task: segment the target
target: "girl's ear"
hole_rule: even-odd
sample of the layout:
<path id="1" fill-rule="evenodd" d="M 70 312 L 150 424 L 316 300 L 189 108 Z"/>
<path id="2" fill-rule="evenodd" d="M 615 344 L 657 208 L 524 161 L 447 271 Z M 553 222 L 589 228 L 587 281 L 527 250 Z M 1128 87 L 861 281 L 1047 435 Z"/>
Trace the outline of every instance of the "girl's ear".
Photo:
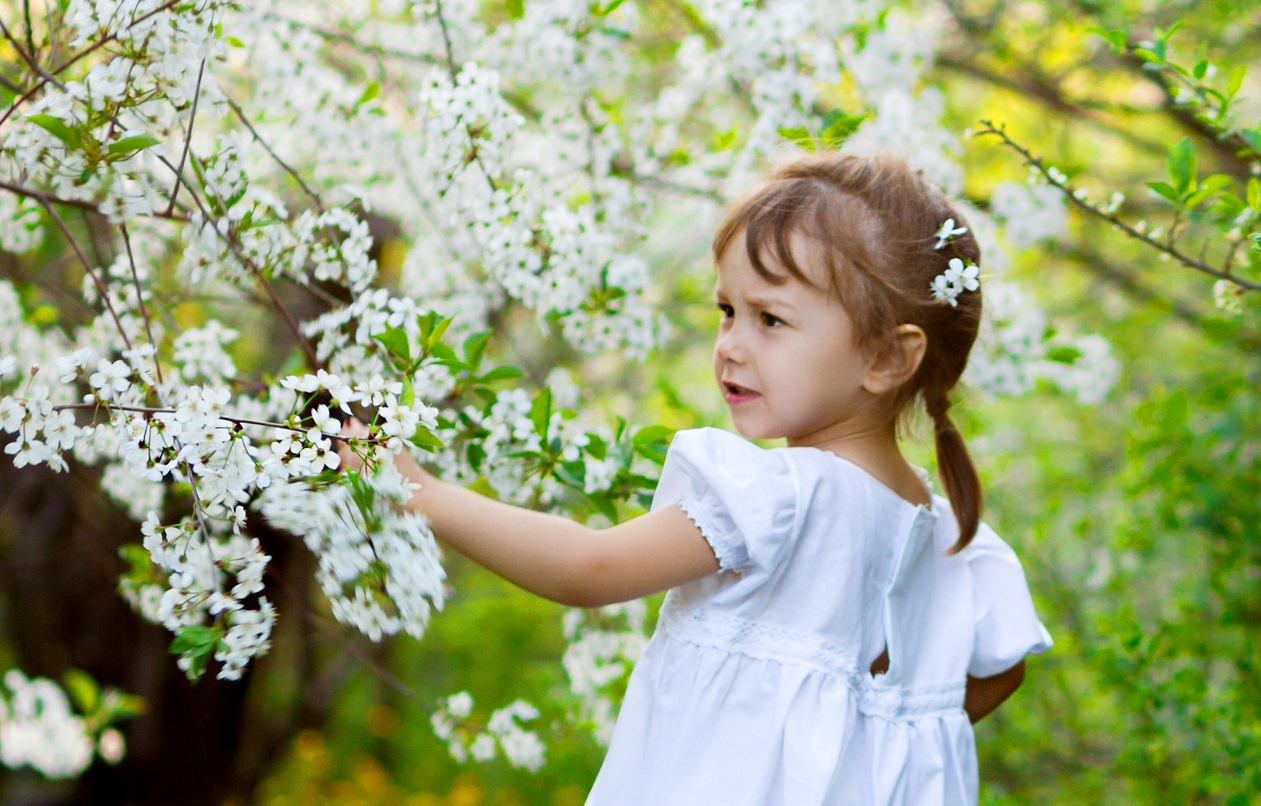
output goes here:
<path id="1" fill-rule="evenodd" d="M 904 324 L 896 327 L 882 348 L 872 354 L 864 377 L 863 388 L 875 395 L 882 395 L 895 389 L 910 380 L 922 362 L 927 348 L 927 338 L 925 332 L 918 325 Z"/>

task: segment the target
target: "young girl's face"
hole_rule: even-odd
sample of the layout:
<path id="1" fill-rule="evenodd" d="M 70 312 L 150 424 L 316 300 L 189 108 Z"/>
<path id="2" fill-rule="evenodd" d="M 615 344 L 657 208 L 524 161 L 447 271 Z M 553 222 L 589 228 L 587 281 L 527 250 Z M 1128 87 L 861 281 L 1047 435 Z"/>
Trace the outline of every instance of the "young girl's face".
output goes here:
<path id="1" fill-rule="evenodd" d="M 778 286 L 762 278 L 748 259 L 743 232 L 738 232 L 718 259 L 716 301 L 722 316 L 714 351 L 715 374 L 731 412 L 735 427 L 743 436 L 756 439 L 787 438 L 790 444 L 811 444 L 811 436 L 855 416 L 870 399 L 863 385 L 868 361 L 855 342 L 851 319 L 830 287 L 830 281 L 811 254 L 815 244 L 803 236 L 792 237 L 793 256 L 816 285 L 795 280 L 778 262 L 766 261 L 767 268 L 787 279 Z"/>

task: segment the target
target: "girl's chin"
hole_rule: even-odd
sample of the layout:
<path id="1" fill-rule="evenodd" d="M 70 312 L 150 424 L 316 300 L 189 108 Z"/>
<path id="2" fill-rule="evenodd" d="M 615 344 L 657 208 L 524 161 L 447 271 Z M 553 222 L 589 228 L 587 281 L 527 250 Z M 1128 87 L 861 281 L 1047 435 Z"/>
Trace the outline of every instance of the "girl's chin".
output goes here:
<path id="1" fill-rule="evenodd" d="M 740 435 L 751 440 L 763 440 L 776 439 L 784 436 L 783 430 L 764 418 L 740 414 L 733 412 L 732 417 L 733 426 Z"/>

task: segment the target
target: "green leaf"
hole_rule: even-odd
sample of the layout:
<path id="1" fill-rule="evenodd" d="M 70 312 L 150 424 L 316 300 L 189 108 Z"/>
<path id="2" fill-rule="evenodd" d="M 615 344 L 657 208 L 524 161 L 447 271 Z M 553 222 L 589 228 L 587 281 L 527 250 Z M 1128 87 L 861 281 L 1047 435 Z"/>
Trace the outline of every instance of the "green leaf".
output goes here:
<path id="1" fill-rule="evenodd" d="M 478 383 L 486 384 L 523 377 L 523 373 L 520 369 L 510 366 L 501 366 L 491 370 L 476 379 Z"/>
<path id="2" fill-rule="evenodd" d="M 1059 345 L 1048 348 L 1046 355 L 1047 359 L 1054 362 L 1071 365 L 1076 363 L 1083 355 L 1081 351 L 1077 348 L 1069 345 Z"/>
<path id="3" fill-rule="evenodd" d="M 531 421 L 535 427 L 535 431 L 542 439 L 546 441 L 550 422 L 552 399 L 550 387 L 546 387 L 541 390 L 532 403 L 529 415 Z"/>
<path id="4" fill-rule="evenodd" d="M 635 433 L 631 441 L 636 453 L 659 464 L 664 463 L 669 442 L 675 431 L 664 425 L 652 425 L 641 429 Z"/>
<path id="5" fill-rule="evenodd" d="M 83 145 L 80 133 L 71 129 L 61 119 L 45 114 L 35 114 L 26 119 L 47 131 L 70 148 L 79 148 Z"/>
<path id="6" fill-rule="evenodd" d="M 425 342 L 426 350 L 433 351 L 448 327 L 452 324 L 453 318 L 440 318 L 434 325 Z"/>
<path id="7" fill-rule="evenodd" d="M 618 515 L 616 505 L 609 494 L 604 492 L 588 494 L 588 499 L 591 503 L 594 509 L 607 517 L 611 522 L 616 524 L 618 521 Z"/>
<path id="8" fill-rule="evenodd" d="M 782 127 L 778 129 L 778 134 L 784 139 L 809 152 L 814 152 L 816 149 L 815 139 L 807 129 L 802 127 Z"/>
<path id="9" fill-rule="evenodd" d="M 1168 170 L 1171 181 L 1179 196 L 1185 195 L 1195 190 L 1196 163 L 1194 145 L 1188 136 L 1170 148 L 1168 163 Z"/>
<path id="10" fill-rule="evenodd" d="M 226 37 L 224 41 L 228 43 L 230 47 L 237 48 L 244 48 L 245 44 L 238 38 L 234 36 Z"/>
<path id="11" fill-rule="evenodd" d="M 1181 205 L 1181 196 L 1173 186 L 1163 182 L 1148 182 L 1147 186 L 1165 199 L 1177 205 Z"/>
<path id="12" fill-rule="evenodd" d="M 1192 209 L 1207 199 L 1219 193 L 1233 183 L 1231 177 L 1221 174 L 1216 174 L 1207 178 L 1200 184 L 1200 188 L 1186 200 L 1187 209 Z"/>
<path id="13" fill-rule="evenodd" d="M 1108 42 L 1116 53 L 1122 53 L 1126 48 L 1128 38 L 1126 32 L 1120 29 L 1106 30 L 1097 26 L 1092 26 L 1087 30 L 1098 35 Z"/>
<path id="14" fill-rule="evenodd" d="M 106 149 L 107 154 L 114 159 L 124 159 L 139 151 L 160 143 L 159 139 L 149 134 L 143 134 L 120 139 L 109 144 Z"/>
<path id="15" fill-rule="evenodd" d="M 675 432 L 675 430 L 663 425 L 651 425 L 640 429 L 636 432 L 632 440 L 632 444 L 636 447 L 649 444 L 658 443 L 668 443 Z"/>
<path id="16" fill-rule="evenodd" d="M 521 19 L 524 15 L 524 0 L 506 0 L 506 10 L 509 16 L 513 19 Z"/>
<path id="17" fill-rule="evenodd" d="M 403 391 L 399 398 L 400 405 L 411 407 L 415 401 L 415 394 L 413 382 L 410 373 L 404 373 L 402 377 Z"/>
<path id="18" fill-rule="evenodd" d="M 145 698 L 138 695 L 123 693 L 111 688 L 104 699 L 103 705 L 107 712 L 107 723 L 122 719 L 131 718 L 145 713 L 147 705 Z"/>
<path id="19" fill-rule="evenodd" d="M 197 681 L 204 672 L 212 655 L 220 641 L 220 629 L 216 626 L 190 625 L 179 629 L 170 645 L 169 652 L 191 660 L 191 665 L 185 672 L 189 680 Z"/>
<path id="20" fill-rule="evenodd" d="M 430 452 L 436 452 L 445 448 L 445 444 L 434 434 L 427 428 L 423 426 L 419 426 L 415 434 L 411 439 L 412 444 L 421 449 Z"/>
<path id="21" fill-rule="evenodd" d="M 466 453 L 470 465 L 475 472 L 479 469 L 482 463 L 486 458 L 487 454 L 484 448 L 480 444 L 472 443 L 468 445 Z"/>
<path id="22" fill-rule="evenodd" d="M 1229 75 L 1226 95 L 1232 99 L 1239 91 L 1242 87 L 1247 70 L 1247 65 L 1239 65 L 1233 69 Z"/>
<path id="23" fill-rule="evenodd" d="M 101 700 L 99 687 L 94 679 L 82 670 L 71 668 L 63 676 L 62 681 L 67 691 L 82 715 L 92 715 L 99 708 Z"/>
<path id="24" fill-rule="evenodd" d="M 1202 60 L 1193 67 L 1192 73 L 1196 80 L 1202 80 L 1206 74 L 1208 69 L 1209 63 L 1207 60 Z"/>
<path id="25" fill-rule="evenodd" d="M 1240 137 L 1245 141 L 1253 152 L 1257 155 L 1261 155 L 1261 128 L 1256 129 L 1241 129 L 1239 133 Z"/>
<path id="26" fill-rule="evenodd" d="M 366 86 L 360 97 L 354 106 L 357 108 L 371 101 L 380 95 L 381 88 L 379 82 L 373 81 Z"/>
<path id="27" fill-rule="evenodd" d="M 585 464 L 579 461 L 560 463 L 554 467 L 553 472 L 557 479 L 566 485 L 581 491 L 585 490 Z"/>
<path id="28" fill-rule="evenodd" d="M 399 358 L 405 363 L 409 364 L 411 360 L 410 347 L 406 332 L 399 328 L 388 327 L 383 333 L 377 334 L 373 338 L 380 343 L 393 355 Z"/>
<path id="29" fill-rule="evenodd" d="M 1248 206 L 1255 211 L 1261 211 L 1261 180 L 1255 177 L 1251 177 L 1248 183 L 1247 190 L 1247 198 Z"/>
<path id="30" fill-rule="evenodd" d="M 470 370 L 475 372 L 480 365 L 485 350 L 491 336 L 489 332 L 470 335 L 463 343 L 464 362 L 469 365 Z"/>
<path id="31" fill-rule="evenodd" d="M 836 150 L 856 131 L 869 115 L 863 114 L 850 115 L 840 110 L 832 110 L 824 116 L 824 128 L 822 132 L 822 138 L 825 148 Z"/>
<path id="32" fill-rule="evenodd" d="M 715 135 L 712 141 L 712 150 L 717 151 L 723 151 L 728 149 L 734 144 L 738 132 L 737 128 L 734 126 L 729 129 Z"/>
<path id="33" fill-rule="evenodd" d="M 606 442 L 599 435 L 592 433 L 587 433 L 588 443 L 585 447 L 585 450 L 589 455 L 598 460 L 604 460 L 607 454 L 608 446 Z"/>
<path id="34" fill-rule="evenodd" d="M 607 16 L 623 4 L 624 0 L 611 0 L 608 3 L 603 5 L 597 2 L 590 3 L 589 7 L 589 11 L 594 17 L 601 18 Z"/>

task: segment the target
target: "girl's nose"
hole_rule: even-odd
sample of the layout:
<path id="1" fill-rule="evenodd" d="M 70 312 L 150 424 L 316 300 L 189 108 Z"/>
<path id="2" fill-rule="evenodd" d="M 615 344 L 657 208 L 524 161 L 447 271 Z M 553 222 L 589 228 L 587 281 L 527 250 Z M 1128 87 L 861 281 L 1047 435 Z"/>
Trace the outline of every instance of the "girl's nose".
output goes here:
<path id="1" fill-rule="evenodd" d="M 715 356 L 724 362 L 743 363 L 745 356 L 745 351 L 738 335 L 736 327 L 731 327 L 719 332 L 715 345 Z"/>

